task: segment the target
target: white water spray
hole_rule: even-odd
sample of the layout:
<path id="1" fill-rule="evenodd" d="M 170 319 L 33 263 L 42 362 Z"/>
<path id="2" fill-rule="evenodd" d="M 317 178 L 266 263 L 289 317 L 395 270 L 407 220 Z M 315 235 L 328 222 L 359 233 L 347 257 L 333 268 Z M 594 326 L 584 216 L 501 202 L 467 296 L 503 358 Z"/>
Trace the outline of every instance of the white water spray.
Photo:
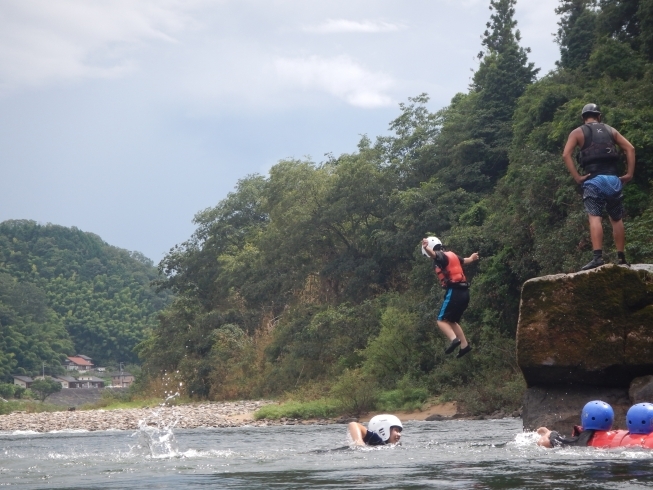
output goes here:
<path id="1" fill-rule="evenodd" d="M 162 409 L 169 406 L 170 402 L 180 395 L 178 391 L 176 393 L 168 395 L 158 408 L 153 410 L 149 416 L 139 421 L 137 433 L 140 447 L 147 450 L 152 458 L 168 458 L 175 457 L 179 455 L 177 442 L 173 430 L 179 421 L 179 416 L 175 415 L 170 419 L 166 420 L 163 416 Z"/>

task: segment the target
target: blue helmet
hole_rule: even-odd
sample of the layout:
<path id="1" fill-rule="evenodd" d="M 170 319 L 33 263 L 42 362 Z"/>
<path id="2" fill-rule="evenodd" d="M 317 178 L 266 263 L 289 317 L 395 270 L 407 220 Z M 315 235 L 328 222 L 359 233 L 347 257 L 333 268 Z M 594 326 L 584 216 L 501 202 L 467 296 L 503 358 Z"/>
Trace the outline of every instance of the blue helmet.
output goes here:
<path id="1" fill-rule="evenodd" d="M 602 430 L 606 431 L 611 429 L 614 419 L 614 411 L 610 405 L 600 400 L 596 400 L 587 403 L 582 410 L 581 419 L 581 424 L 584 430 Z"/>
<path id="2" fill-rule="evenodd" d="M 648 434 L 653 432 L 653 404 L 649 403 L 639 403 L 634 405 L 628 410 L 626 419 L 628 428 L 631 434 Z"/>

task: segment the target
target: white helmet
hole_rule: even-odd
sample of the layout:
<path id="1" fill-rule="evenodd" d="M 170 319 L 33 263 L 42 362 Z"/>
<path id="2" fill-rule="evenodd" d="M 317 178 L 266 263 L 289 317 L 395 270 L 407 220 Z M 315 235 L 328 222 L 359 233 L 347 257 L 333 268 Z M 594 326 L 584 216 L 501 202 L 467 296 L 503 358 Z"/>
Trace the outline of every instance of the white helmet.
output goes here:
<path id="1" fill-rule="evenodd" d="M 437 237 L 430 236 L 432 237 L 427 237 L 428 243 L 428 249 L 429 247 L 432 251 L 433 250 L 435 246 L 440 245 L 441 247 L 442 243 Z M 424 248 L 424 246 L 422 246 L 422 254 L 430 258 L 430 257 L 427 253 Z"/>
<path id="2" fill-rule="evenodd" d="M 376 433 L 386 442 L 390 437 L 391 427 L 398 427 L 403 430 L 403 426 L 399 418 L 393 415 L 385 414 L 378 415 L 371 418 L 368 424 L 368 430 Z"/>

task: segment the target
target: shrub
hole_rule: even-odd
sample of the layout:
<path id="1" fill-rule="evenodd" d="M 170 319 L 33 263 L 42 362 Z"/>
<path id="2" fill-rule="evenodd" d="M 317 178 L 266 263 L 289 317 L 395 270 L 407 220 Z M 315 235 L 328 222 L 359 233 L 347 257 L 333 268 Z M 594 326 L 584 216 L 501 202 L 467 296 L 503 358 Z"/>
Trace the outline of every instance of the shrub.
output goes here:
<path id="1" fill-rule="evenodd" d="M 331 395 L 337 400 L 340 407 L 343 412 L 357 416 L 374 408 L 377 400 L 377 396 L 378 386 L 374 378 L 364 373 L 359 369 L 354 370 L 347 370 L 340 376 L 338 380 L 333 386 L 331 390 Z"/>
<path id="2" fill-rule="evenodd" d="M 15 385 L 7 383 L 0 383 L 0 397 L 7 399 L 8 399 L 14 396 L 15 390 Z"/>
<path id="3" fill-rule="evenodd" d="M 30 388 L 37 395 L 38 399 L 42 402 L 49 396 L 54 393 L 61 391 L 62 387 L 61 383 L 56 381 L 51 378 L 47 378 L 43 379 L 39 379 L 33 382 Z"/>
<path id="4" fill-rule="evenodd" d="M 417 386 L 407 378 L 404 378 L 398 385 L 397 389 L 388 391 L 384 391 L 379 394 L 376 408 L 381 411 L 390 412 L 398 410 L 404 410 L 409 411 L 421 409 L 424 404 L 430 395 L 427 389 L 422 386 Z"/>
<path id="5" fill-rule="evenodd" d="M 332 417 L 338 414 L 339 405 L 336 401 L 327 399 L 319 400 L 305 402 L 300 402 L 292 401 L 278 405 L 267 405 L 259 409 L 254 415 L 255 420 L 266 419 L 277 420 L 281 418 L 295 418 L 299 419 L 322 418 L 327 418 Z"/>

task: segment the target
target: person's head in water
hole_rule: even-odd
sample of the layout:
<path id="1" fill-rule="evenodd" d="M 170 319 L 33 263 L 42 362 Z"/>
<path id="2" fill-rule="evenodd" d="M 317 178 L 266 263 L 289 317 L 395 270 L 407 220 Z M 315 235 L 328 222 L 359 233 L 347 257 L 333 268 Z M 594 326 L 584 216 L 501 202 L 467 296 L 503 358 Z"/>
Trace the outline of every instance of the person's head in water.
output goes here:
<path id="1" fill-rule="evenodd" d="M 396 444 L 400 440 L 403 427 L 402 423 L 396 416 L 387 414 L 379 415 L 373 417 L 368 424 L 368 430 L 377 433 L 383 439 L 386 444 Z"/>
<path id="2" fill-rule="evenodd" d="M 611 406 L 605 402 L 599 400 L 595 400 L 587 403 L 584 407 L 581 414 L 581 425 L 584 430 L 596 430 L 607 431 L 611 429 L 614 421 L 614 412 Z"/>
<path id="3" fill-rule="evenodd" d="M 374 445 L 397 444 L 400 440 L 403 427 L 402 423 L 396 416 L 387 414 L 373 416 L 369 422 L 367 428 L 358 422 L 351 422 L 348 427 L 351 438 L 356 445 Z"/>
<path id="4" fill-rule="evenodd" d="M 548 448 L 562 446 L 587 446 L 593 435 L 597 431 L 607 432 L 611 430 L 614 420 L 614 412 L 611 406 L 607 403 L 600 400 L 595 400 L 587 403 L 583 408 L 581 414 L 581 427 L 574 427 L 574 434 L 570 437 L 562 436 L 556 431 L 552 431 L 544 426 L 537 429 L 537 434 L 540 436 L 537 442 L 538 445 Z"/>

